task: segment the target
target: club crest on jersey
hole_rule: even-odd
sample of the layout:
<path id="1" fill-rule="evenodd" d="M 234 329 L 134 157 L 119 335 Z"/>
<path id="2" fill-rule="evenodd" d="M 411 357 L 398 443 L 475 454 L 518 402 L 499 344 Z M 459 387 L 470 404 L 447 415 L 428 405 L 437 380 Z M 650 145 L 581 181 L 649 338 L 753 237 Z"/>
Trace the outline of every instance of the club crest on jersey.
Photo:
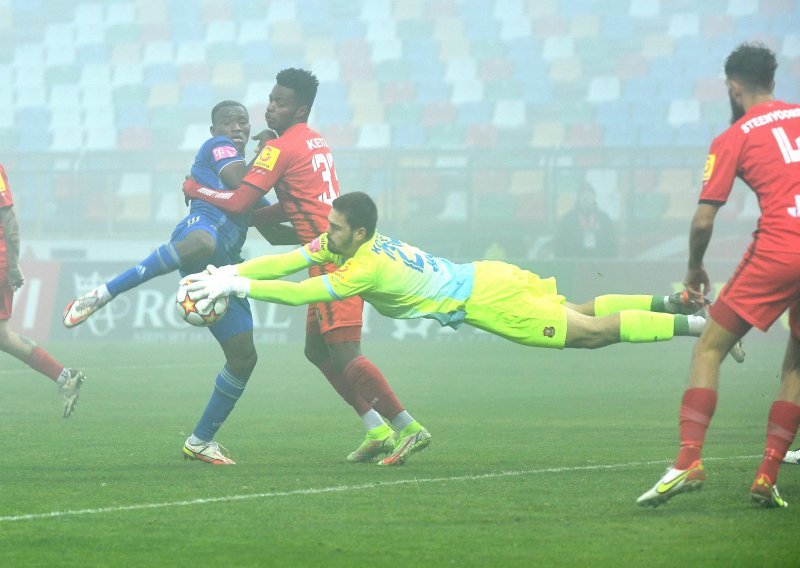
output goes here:
<path id="1" fill-rule="evenodd" d="M 553 338 L 555 335 L 555 328 L 551 326 L 550 326 L 543 328 L 543 335 L 544 337 Z"/>
<path id="2" fill-rule="evenodd" d="M 282 150 L 268 145 L 261 152 L 253 164 L 253 167 L 260 168 L 270 171 L 272 171 Z"/>
<path id="3" fill-rule="evenodd" d="M 711 177 L 713 173 L 714 168 L 716 159 L 716 154 L 709 154 L 704 168 L 703 181 L 708 181 Z"/>
<path id="4" fill-rule="evenodd" d="M 2 193 L 6 191 L 7 189 L 5 182 L 5 181 L 1 175 L 0 177 L 0 193 Z"/>

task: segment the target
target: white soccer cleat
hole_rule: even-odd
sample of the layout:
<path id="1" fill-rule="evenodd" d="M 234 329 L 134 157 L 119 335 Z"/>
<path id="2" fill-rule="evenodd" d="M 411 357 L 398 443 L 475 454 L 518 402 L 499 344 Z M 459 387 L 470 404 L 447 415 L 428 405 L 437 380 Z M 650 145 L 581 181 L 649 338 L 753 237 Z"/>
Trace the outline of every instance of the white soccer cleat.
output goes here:
<path id="1" fill-rule="evenodd" d="M 106 304 L 110 300 L 101 300 L 99 290 L 97 288 L 72 301 L 66 306 L 63 316 L 63 325 L 68 328 L 74 327 L 84 322 L 94 313 Z"/>
<path id="2" fill-rule="evenodd" d="M 742 341 L 741 338 L 731 349 L 728 354 L 738 363 L 743 363 L 746 354 L 743 348 Z"/>
<path id="3" fill-rule="evenodd" d="M 199 444 L 191 444 L 187 438 L 182 451 L 185 460 L 192 459 L 216 465 L 232 465 L 237 463 L 226 455 L 227 451 L 224 447 L 214 441 L 202 442 Z"/>
<path id="4" fill-rule="evenodd" d="M 703 465 L 699 459 L 691 464 L 689 468 L 684 470 L 670 468 L 667 472 L 651 489 L 640 496 L 637 500 L 637 505 L 648 507 L 656 507 L 666 502 L 676 495 L 685 492 L 697 490 L 701 489 L 706 479 L 706 474 Z"/>
<path id="5" fill-rule="evenodd" d="M 63 384 L 59 386 L 59 393 L 62 399 L 63 405 L 63 418 L 68 418 L 74 411 L 78 401 L 81 386 L 85 379 L 85 375 L 80 371 L 73 369 L 69 369 L 69 376 Z"/>
<path id="6" fill-rule="evenodd" d="M 793 450 L 787 451 L 783 459 L 783 463 L 793 464 L 794 465 L 800 465 L 800 448 Z"/>

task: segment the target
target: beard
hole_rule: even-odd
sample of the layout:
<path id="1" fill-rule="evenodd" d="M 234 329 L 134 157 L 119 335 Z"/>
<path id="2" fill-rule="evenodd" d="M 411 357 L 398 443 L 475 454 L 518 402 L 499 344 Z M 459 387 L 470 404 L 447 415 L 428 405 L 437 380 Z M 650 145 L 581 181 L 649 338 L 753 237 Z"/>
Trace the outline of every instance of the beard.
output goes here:
<path id="1" fill-rule="evenodd" d="M 733 98 L 730 98 L 731 112 L 731 117 L 730 124 L 734 124 L 745 115 L 745 109 L 739 104 L 734 101 Z"/>
<path id="2" fill-rule="evenodd" d="M 328 250 L 335 254 L 342 254 L 343 248 L 339 246 L 328 238 Z M 352 242 L 352 237 L 348 243 L 342 243 L 343 246 L 349 246 Z"/>

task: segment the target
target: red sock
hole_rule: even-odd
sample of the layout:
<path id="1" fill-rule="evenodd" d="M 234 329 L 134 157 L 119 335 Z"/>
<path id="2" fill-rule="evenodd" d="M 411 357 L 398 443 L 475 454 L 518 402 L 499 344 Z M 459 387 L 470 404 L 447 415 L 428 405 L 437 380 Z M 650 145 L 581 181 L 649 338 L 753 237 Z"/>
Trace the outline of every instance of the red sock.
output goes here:
<path id="1" fill-rule="evenodd" d="M 25 362 L 32 368 L 55 381 L 60 375 L 64 367 L 39 346 L 36 346 L 31 353 Z"/>
<path id="2" fill-rule="evenodd" d="M 318 366 L 318 367 L 341 398 L 351 405 L 358 414 L 360 416 L 369 411 L 372 407 L 368 401 L 358 392 L 352 378 L 337 372 L 331 360 L 327 359 Z"/>
<path id="3" fill-rule="evenodd" d="M 405 409 L 399 401 L 389 386 L 384 376 L 379 369 L 364 356 L 360 355 L 352 360 L 344 370 L 344 375 L 351 378 L 359 392 L 375 409 L 381 415 L 391 419 Z"/>
<path id="4" fill-rule="evenodd" d="M 684 392 L 680 415 L 680 450 L 674 466 L 677 469 L 688 469 L 693 462 L 700 459 L 705 435 L 715 410 L 717 399 L 717 391 L 713 389 L 701 388 L 689 388 Z"/>
<path id="5" fill-rule="evenodd" d="M 800 406 L 787 401 L 777 400 L 772 404 L 769 415 L 765 450 L 763 459 L 757 473 L 757 478 L 764 474 L 772 485 L 776 483 L 780 465 L 789 447 L 794 439 L 800 424 Z"/>

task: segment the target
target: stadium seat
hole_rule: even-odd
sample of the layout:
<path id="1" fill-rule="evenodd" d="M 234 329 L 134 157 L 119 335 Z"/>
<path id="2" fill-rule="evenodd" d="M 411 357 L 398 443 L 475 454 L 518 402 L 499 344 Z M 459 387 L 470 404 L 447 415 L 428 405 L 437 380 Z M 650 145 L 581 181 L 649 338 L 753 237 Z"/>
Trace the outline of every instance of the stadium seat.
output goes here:
<path id="1" fill-rule="evenodd" d="M 390 147 L 391 137 L 391 131 L 388 125 L 381 123 L 369 123 L 361 126 L 358 138 L 356 142 L 356 147 L 365 149 L 386 148 Z"/>
<path id="2" fill-rule="evenodd" d="M 476 123 L 467 126 L 465 137 L 465 144 L 469 147 L 476 148 L 485 147 L 489 148 L 497 146 L 498 136 L 497 130 L 494 125 L 486 123 Z"/>
<path id="3" fill-rule="evenodd" d="M 531 141 L 532 146 L 540 148 L 553 148 L 560 147 L 563 143 L 565 139 L 565 127 L 562 121 L 540 121 L 534 125 L 533 134 Z"/>
<path id="4" fill-rule="evenodd" d="M 598 103 L 617 100 L 620 96 L 620 83 L 618 78 L 613 76 L 594 77 L 590 83 L 586 101 L 594 104 Z"/>
<path id="5" fill-rule="evenodd" d="M 525 127 L 527 123 L 527 109 L 524 101 L 517 99 L 504 99 L 497 102 L 494 106 L 491 121 L 495 126 L 501 129 L 507 128 L 511 129 L 516 128 Z"/>
<path id="6" fill-rule="evenodd" d="M 678 127 L 687 124 L 693 124 L 698 122 L 700 118 L 700 107 L 699 102 L 695 99 L 680 99 L 671 101 L 667 117 L 667 122 L 674 127 Z"/>
<path id="7" fill-rule="evenodd" d="M 115 220 L 122 223 L 144 223 L 150 219 L 151 210 L 152 177 L 150 173 L 129 172 L 122 173 L 116 195 L 119 206 Z"/>
<path id="8" fill-rule="evenodd" d="M 603 129 L 598 123 L 586 123 L 582 122 L 570 125 L 566 140 L 566 145 L 570 147 L 580 148 L 587 147 L 600 147 L 603 143 Z"/>
<path id="9" fill-rule="evenodd" d="M 424 146 L 426 141 L 426 129 L 420 124 L 412 121 L 407 123 L 394 124 L 392 127 L 392 133 L 391 146 L 401 148 L 418 148 Z"/>

